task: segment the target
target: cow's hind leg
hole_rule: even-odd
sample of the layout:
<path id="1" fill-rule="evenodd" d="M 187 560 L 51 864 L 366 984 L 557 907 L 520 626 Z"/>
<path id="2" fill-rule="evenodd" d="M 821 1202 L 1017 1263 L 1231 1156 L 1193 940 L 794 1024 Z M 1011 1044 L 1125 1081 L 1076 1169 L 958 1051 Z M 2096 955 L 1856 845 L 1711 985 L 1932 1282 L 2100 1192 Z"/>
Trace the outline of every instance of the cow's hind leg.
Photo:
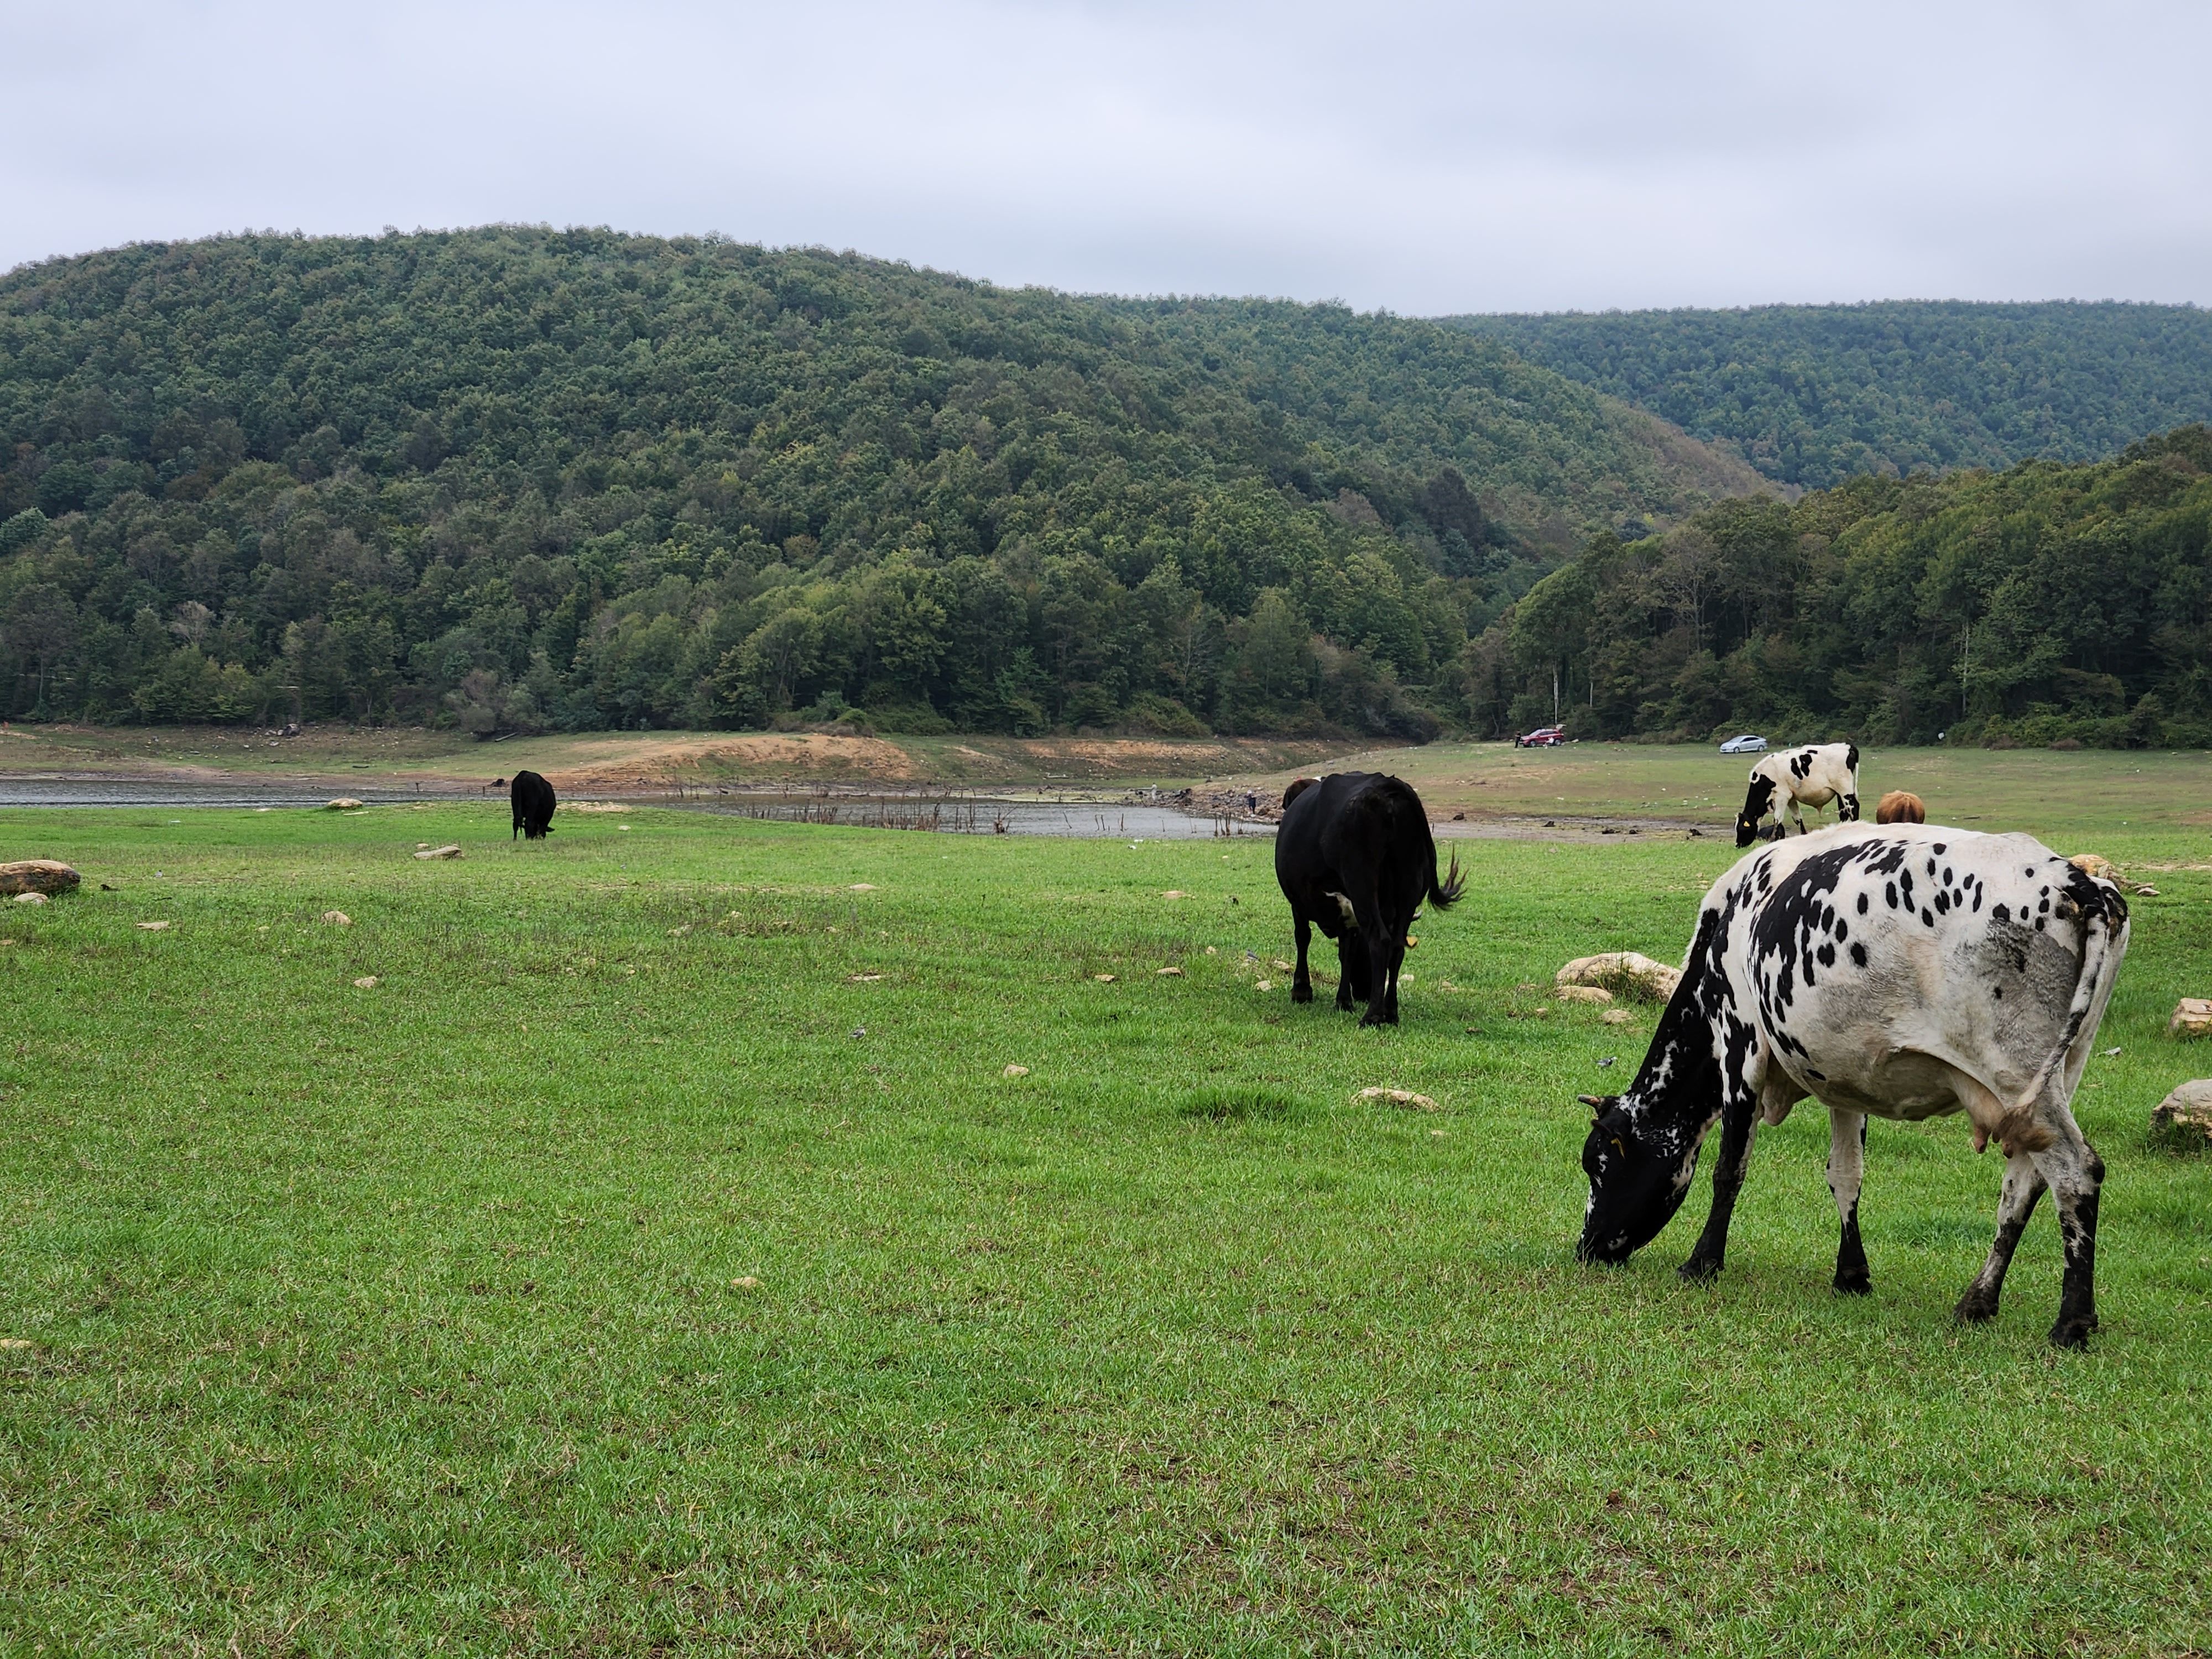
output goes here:
<path id="1" fill-rule="evenodd" d="M 2081 1348 L 2099 1326 L 2094 1303 L 2094 1250 L 2100 1188 L 2105 1169 L 2100 1159 L 2076 1130 L 2047 1152 L 2034 1154 L 2057 1207 L 2065 1261 L 2060 1310 L 2049 1337 L 2052 1346 Z"/>
<path id="2" fill-rule="evenodd" d="M 1388 994 L 1388 1006 L 1389 1017 L 1392 1024 L 1397 1023 L 1399 1011 L 1398 989 L 1405 953 L 1404 939 L 1400 938 L 1394 940 L 1390 954 L 1389 984 Z"/>
<path id="3" fill-rule="evenodd" d="M 1340 972 L 1335 1005 L 1339 1010 L 1348 1012 L 1358 1002 L 1367 1001 L 1369 995 L 1366 972 L 1366 954 L 1356 931 L 1347 930 L 1337 937 Z"/>
<path id="4" fill-rule="evenodd" d="M 1713 1205 L 1707 1223 L 1690 1255 L 1677 1271 L 1683 1279 L 1701 1281 L 1715 1278 L 1722 1269 L 1732 1211 L 1746 1177 L 1757 1114 L 1756 1096 L 1743 1089 L 1724 1106 L 1721 1121 L 1721 1145 L 1713 1173 Z"/>
<path id="5" fill-rule="evenodd" d="M 1362 1017 L 1362 1025 L 1396 1024 L 1398 1019 L 1395 993 L 1395 975 L 1399 952 L 1402 952 L 1402 938 L 1394 940 L 1390 936 L 1394 929 L 1385 920 L 1379 904 L 1371 899 L 1362 918 L 1361 933 L 1367 948 L 1369 997 L 1367 1011 Z"/>
<path id="6" fill-rule="evenodd" d="M 1832 1140 L 1827 1169 L 1827 1179 L 1840 1218 L 1840 1236 L 1833 1287 L 1838 1293 L 1863 1295 L 1871 1291 L 1870 1274 L 1861 1240 L 1857 1214 L 1863 1177 L 1867 1121 L 1864 1114 L 1831 1109 Z"/>
<path id="7" fill-rule="evenodd" d="M 2023 1152 L 2008 1158 L 1998 1206 L 1996 1232 L 1985 1263 L 1954 1307 L 1955 1316 L 1964 1322 L 1982 1322 L 1996 1317 L 2004 1279 L 2019 1241 L 2046 1186 L 2032 1155 Z"/>
<path id="8" fill-rule="evenodd" d="M 1310 922 L 1301 909 L 1294 912 L 1297 957 L 1291 998 L 1295 1003 L 1309 1003 L 1314 999 L 1309 970 L 1309 950 L 1312 930 Z"/>

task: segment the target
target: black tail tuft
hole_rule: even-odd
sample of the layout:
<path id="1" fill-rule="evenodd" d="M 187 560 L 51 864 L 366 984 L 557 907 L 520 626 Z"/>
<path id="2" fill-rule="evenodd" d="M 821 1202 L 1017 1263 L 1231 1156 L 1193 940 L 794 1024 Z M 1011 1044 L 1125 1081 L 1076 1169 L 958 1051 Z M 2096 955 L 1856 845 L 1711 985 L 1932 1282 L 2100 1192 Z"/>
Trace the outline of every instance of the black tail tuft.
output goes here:
<path id="1" fill-rule="evenodd" d="M 1446 908 L 1463 896 L 1465 887 L 1465 878 L 1459 867 L 1455 851 L 1452 854 L 1448 873 L 1440 883 L 1437 878 L 1432 848 L 1429 900 L 1438 911 Z"/>

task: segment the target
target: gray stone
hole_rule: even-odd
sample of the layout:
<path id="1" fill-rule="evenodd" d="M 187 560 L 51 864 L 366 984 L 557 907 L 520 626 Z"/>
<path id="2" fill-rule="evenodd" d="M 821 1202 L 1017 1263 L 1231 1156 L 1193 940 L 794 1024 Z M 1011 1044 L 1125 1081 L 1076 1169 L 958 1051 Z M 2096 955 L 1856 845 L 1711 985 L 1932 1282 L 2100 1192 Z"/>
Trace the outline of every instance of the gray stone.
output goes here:
<path id="1" fill-rule="evenodd" d="M 2151 1127 L 2154 1134 L 2192 1144 L 2212 1144 L 2212 1078 L 2184 1082 L 2171 1092 L 2151 1113 Z"/>

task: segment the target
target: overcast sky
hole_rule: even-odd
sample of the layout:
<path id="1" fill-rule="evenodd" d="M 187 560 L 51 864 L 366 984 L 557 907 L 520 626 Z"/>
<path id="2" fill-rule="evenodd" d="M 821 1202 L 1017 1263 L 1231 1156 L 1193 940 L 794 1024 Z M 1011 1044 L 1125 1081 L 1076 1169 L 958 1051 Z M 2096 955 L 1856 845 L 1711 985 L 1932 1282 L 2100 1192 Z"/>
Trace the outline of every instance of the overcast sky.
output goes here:
<path id="1" fill-rule="evenodd" d="M 1091 291 L 1257 293 L 1431 313 L 1922 297 L 2212 299 L 2212 4 L 1669 3 L 1669 0 L 1465 5 L 1160 3 L 629 3 L 121 4 L 0 0 L 0 266 L 122 243 L 268 226 L 321 234 L 526 221 L 848 247 L 997 281 Z"/>

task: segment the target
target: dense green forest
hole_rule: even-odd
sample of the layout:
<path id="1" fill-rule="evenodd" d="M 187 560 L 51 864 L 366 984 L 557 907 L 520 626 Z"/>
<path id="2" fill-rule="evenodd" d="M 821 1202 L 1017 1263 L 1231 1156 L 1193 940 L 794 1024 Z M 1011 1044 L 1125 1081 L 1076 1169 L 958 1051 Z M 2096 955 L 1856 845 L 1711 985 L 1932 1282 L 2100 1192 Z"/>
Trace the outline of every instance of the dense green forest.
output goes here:
<path id="1" fill-rule="evenodd" d="M 1719 503 L 1663 534 L 1632 542 L 1599 537 L 1543 580 L 1468 647 L 1462 690 L 1467 717 L 1478 730 L 1521 729 L 1552 719 L 1556 685 L 1572 735 L 1708 738 L 1745 728 L 1790 740 L 1850 737 L 1863 742 L 2212 746 L 2212 430 L 2200 424 L 2137 443 L 2112 461 L 2080 466 L 2034 461 L 2006 471 L 1863 477 L 1790 503 L 1771 499 Z"/>
<path id="2" fill-rule="evenodd" d="M 1527 359 L 1657 414 L 1695 436 L 1732 448 L 1771 480 L 1808 488 L 1830 488 L 1861 473 L 2008 466 L 2034 458 L 2081 461 L 2107 459 L 2131 442 L 2182 424 L 2212 421 L 2212 313 L 2194 307 L 2110 303 L 2008 304 L 1887 302 L 1844 306 L 1776 306 L 1742 309 L 1459 317 L 1448 321 L 1505 343 Z"/>
<path id="3" fill-rule="evenodd" d="M 1093 299 L 1004 289 L 853 256 L 583 231 L 501 228 L 349 240 L 252 235 L 129 248 L 21 268 L 0 278 L 0 663 L 8 714 L 107 720 L 451 720 L 474 732 L 866 719 L 885 729 L 1344 731 L 1421 735 L 1455 718 L 1464 646 L 1591 531 L 1662 521 L 1759 481 L 1747 466 L 1468 332 L 1324 304 Z"/>

